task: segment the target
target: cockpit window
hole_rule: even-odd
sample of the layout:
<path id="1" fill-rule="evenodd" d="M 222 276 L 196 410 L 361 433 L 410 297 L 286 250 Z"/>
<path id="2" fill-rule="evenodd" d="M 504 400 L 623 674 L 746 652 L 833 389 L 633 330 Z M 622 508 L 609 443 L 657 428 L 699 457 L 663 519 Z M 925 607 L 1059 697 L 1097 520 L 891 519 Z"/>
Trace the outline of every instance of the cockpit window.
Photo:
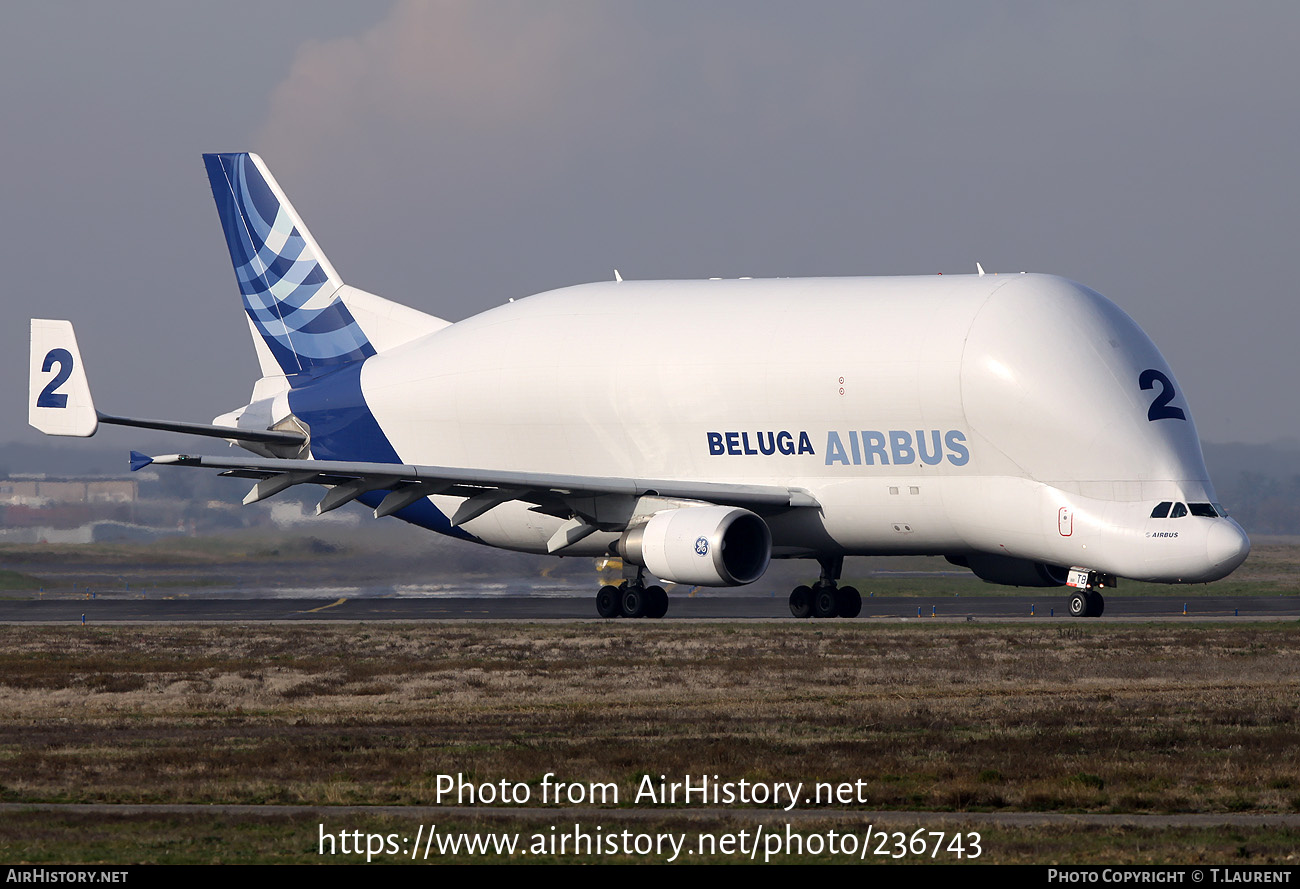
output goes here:
<path id="1" fill-rule="evenodd" d="M 1151 518 L 1167 518 L 1172 504 L 1169 500 L 1158 504 L 1153 510 L 1151 514 Z"/>
<path id="2" fill-rule="evenodd" d="M 1208 517 L 1212 518 L 1219 516 L 1213 505 L 1209 503 L 1190 503 L 1189 506 L 1190 511 L 1193 516 Z"/>
<path id="3" fill-rule="evenodd" d="M 1183 517 L 1187 515 L 1188 510 L 1186 505 L 1180 502 L 1173 504 L 1173 508 L 1169 517 L 1174 519 Z"/>
<path id="4" fill-rule="evenodd" d="M 1212 505 L 1219 517 L 1228 517 L 1229 514 L 1225 507 L 1220 503 L 1212 503 Z"/>

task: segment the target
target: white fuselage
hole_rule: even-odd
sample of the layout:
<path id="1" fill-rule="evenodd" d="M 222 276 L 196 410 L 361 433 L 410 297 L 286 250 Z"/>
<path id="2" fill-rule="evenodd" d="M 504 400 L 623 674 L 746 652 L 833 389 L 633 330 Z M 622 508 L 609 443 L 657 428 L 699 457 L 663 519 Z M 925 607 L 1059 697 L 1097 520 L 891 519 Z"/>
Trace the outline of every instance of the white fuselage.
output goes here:
<path id="1" fill-rule="evenodd" d="M 764 484 L 806 489 L 822 506 L 769 516 L 774 555 L 930 553 L 956 555 L 984 553 L 1158 581 L 1203 581 L 1226 575 L 1244 559 L 1249 546 L 1236 523 L 1226 518 L 1150 519 L 1157 502 L 1214 502 L 1192 418 L 1165 359 L 1127 314 L 1093 291 L 1063 279 L 1040 275 L 598 283 L 566 288 L 504 305 L 368 359 L 360 375 L 365 401 L 403 463 L 582 475 Z M 509 502 L 464 525 L 469 533 L 491 545 L 541 553 L 563 520 Z M 617 534 L 597 533 L 566 551 L 566 555 L 605 554 Z M 457 498 L 434 497 L 444 514 L 455 511 Z"/>

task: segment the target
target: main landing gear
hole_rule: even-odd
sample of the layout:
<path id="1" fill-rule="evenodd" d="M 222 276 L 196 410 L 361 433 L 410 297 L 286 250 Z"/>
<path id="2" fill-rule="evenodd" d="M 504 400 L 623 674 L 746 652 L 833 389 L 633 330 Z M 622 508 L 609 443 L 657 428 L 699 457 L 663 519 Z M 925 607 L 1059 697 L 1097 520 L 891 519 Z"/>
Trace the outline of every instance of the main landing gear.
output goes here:
<path id="1" fill-rule="evenodd" d="M 1069 614 L 1074 617 L 1101 617 L 1104 610 L 1104 600 L 1100 590 L 1106 587 L 1116 587 L 1117 583 L 1114 577 L 1098 572 L 1093 572 L 1080 569 L 1070 569 L 1070 583 L 1075 589 L 1069 600 Z"/>
<path id="2" fill-rule="evenodd" d="M 791 612 L 797 619 L 813 616 L 820 618 L 841 617 L 850 618 L 858 616 L 861 612 L 862 602 L 860 593 L 851 586 L 839 587 L 838 582 L 843 566 L 843 556 L 819 557 L 821 567 L 821 577 L 812 587 L 804 586 L 796 587 L 790 595 L 789 602 Z"/>
<path id="3" fill-rule="evenodd" d="M 626 617 L 631 618 L 648 617 L 657 619 L 665 616 L 669 603 L 666 591 L 660 586 L 645 586 L 643 570 L 638 569 L 636 576 L 625 581 L 618 586 L 608 585 L 602 587 L 597 594 L 596 601 L 597 613 L 604 618 Z"/>

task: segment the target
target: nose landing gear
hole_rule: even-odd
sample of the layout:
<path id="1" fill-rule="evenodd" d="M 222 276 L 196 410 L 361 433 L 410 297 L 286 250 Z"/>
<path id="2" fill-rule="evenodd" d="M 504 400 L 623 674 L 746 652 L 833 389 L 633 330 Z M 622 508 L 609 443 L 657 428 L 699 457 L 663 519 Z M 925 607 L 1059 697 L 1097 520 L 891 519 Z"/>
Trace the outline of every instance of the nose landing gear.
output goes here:
<path id="1" fill-rule="evenodd" d="M 1080 568 L 1071 568 L 1067 585 L 1076 588 L 1069 599 L 1069 614 L 1074 617 L 1101 617 L 1104 610 L 1104 599 L 1100 590 L 1107 587 L 1115 588 L 1118 583 L 1113 576 Z"/>

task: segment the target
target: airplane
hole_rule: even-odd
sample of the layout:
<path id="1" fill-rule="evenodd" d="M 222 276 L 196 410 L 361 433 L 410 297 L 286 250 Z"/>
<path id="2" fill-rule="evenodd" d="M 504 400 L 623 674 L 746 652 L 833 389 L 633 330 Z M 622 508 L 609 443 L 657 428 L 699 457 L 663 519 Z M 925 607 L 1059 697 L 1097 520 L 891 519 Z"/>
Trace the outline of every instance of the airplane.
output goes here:
<path id="1" fill-rule="evenodd" d="M 205 424 L 115 416 L 96 410 L 70 321 L 32 320 L 28 422 L 49 435 L 90 436 L 101 423 L 223 437 L 249 456 L 131 455 L 131 466 L 204 467 L 255 482 L 243 502 L 254 503 L 304 483 L 326 487 L 317 514 L 354 502 L 444 535 L 514 551 L 624 560 L 624 583 L 600 587 L 595 606 L 600 617 L 663 617 L 669 597 L 653 578 L 681 585 L 738 586 L 759 582 L 773 557 L 817 560 L 819 578 L 789 593 L 795 617 L 855 617 L 862 611 L 861 593 L 839 583 L 846 555 L 939 554 L 992 584 L 1067 588 L 1070 615 L 1099 617 L 1118 577 L 1165 583 L 1203 583 L 1226 577 L 1247 558 L 1250 540 L 1217 501 L 1182 390 L 1155 344 L 1119 307 L 1088 287 L 1053 275 L 1019 273 L 885 277 L 639 281 L 622 279 L 573 286 L 514 300 L 454 324 L 344 284 L 259 156 L 220 152 L 203 157 L 262 371 L 248 403 Z"/>

